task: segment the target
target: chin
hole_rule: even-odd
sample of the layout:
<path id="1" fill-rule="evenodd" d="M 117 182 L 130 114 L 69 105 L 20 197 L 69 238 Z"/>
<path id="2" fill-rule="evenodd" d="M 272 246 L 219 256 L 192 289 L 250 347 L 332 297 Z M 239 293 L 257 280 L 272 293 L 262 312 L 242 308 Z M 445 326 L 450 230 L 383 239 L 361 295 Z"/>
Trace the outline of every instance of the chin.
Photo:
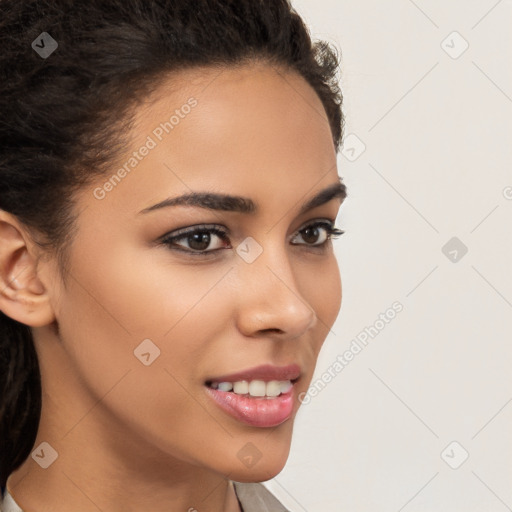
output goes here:
<path id="1" fill-rule="evenodd" d="M 229 475 L 229 479 L 239 482 L 247 483 L 256 482 L 263 482 L 271 479 L 278 475 L 283 470 L 286 460 L 281 464 L 263 464 L 261 460 L 257 465 L 252 468 L 242 469 L 236 468 L 238 469 L 232 471 Z"/>
<path id="2" fill-rule="evenodd" d="M 233 480 L 240 482 L 262 482 L 275 477 L 282 471 L 288 459 L 290 447 L 290 443 L 283 441 L 278 444 L 270 442 L 270 440 L 275 432 L 269 436 L 269 442 L 265 448 L 262 447 L 259 458 L 246 463 L 242 462 L 236 457 L 228 471 L 229 477 Z"/>

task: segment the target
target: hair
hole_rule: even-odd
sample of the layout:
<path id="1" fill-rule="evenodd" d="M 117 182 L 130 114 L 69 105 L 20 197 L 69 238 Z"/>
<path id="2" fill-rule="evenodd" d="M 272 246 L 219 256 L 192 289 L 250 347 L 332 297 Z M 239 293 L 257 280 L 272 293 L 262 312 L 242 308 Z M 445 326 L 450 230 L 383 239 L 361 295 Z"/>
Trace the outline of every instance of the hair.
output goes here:
<path id="1" fill-rule="evenodd" d="M 94 0 L 78 2 L 70 0 L 0 0 L 0 157 L 0 209 L 12 214 L 26 227 L 37 246 L 56 256 L 63 274 L 68 266 L 68 250 L 75 232 L 77 214 L 73 209 L 75 193 L 98 177 L 105 175 L 115 159 L 124 153 L 134 117 L 134 109 L 164 82 L 181 70 L 212 67 L 225 68 L 258 61 L 298 74 L 314 89 L 323 104 L 331 130 L 335 151 L 339 151 L 344 131 L 343 98 L 338 84 L 339 50 L 324 41 L 313 42 L 306 25 L 287 0 Z M 39 366 L 30 327 L 13 320 L 0 311 L 0 487 L 5 488 L 8 476 L 22 464 L 33 448 L 39 425 L 41 409 L 41 387 Z M 58 43 L 57 49 L 45 58 L 36 52 L 34 46 L 45 31 Z"/>

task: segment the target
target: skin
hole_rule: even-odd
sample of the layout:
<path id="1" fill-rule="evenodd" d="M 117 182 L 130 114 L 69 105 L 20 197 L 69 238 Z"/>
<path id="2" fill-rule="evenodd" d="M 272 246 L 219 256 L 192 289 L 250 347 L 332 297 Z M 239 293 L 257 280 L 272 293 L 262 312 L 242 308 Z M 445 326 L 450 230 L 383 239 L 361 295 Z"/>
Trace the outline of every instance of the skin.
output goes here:
<path id="1" fill-rule="evenodd" d="M 47 441 L 58 453 L 58 458 L 44 470 L 30 456 L 9 478 L 7 488 L 25 511 L 168 511 L 231 512 L 240 510 L 230 481 L 265 481 L 280 473 L 288 457 L 294 421 L 300 403 L 296 397 L 292 417 L 276 427 L 258 428 L 243 424 L 222 411 L 205 393 L 203 382 L 207 377 L 229 373 L 264 363 L 301 365 L 302 373 L 295 396 L 309 387 L 319 351 L 341 308 L 341 279 L 331 240 L 323 250 L 306 243 L 297 232 L 318 219 L 335 220 L 342 200 L 337 198 L 300 216 L 299 207 L 317 192 L 339 181 L 331 133 L 322 104 L 314 91 L 300 76 L 259 63 L 236 68 L 189 70 L 161 86 L 146 105 L 139 107 L 128 154 L 111 167 L 114 173 L 157 127 L 193 95 L 198 105 L 102 200 L 95 198 L 93 188 L 104 185 L 105 177 L 79 192 L 75 203 L 79 215 L 65 284 L 53 257 L 41 254 L 25 228 L 12 215 L 0 210 L 0 308 L 9 316 L 32 327 L 42 375 L 43 396 L 41 420 L 34 448 Z M 139 214 L 145 207 L 190 191 L 208 190 L 249 197 L 258 204 L 259 212 L 253 215 L 180 206 Z M 205 257 L 191 256 L 155 242 L 165 234 L 202 223 L 213 224 L 229 232 L 227 243 L 213 234 L 207 250 L 222 249 Z M 256 260 L 248 265 L 234 249 L 250 235 L 264 250 Z M 133 352 L 148 337 L 160 350 L 160 356 L 145 367 Z M 245 467 L 236 453 L 249 442 L 263 454 L 254 467 Z M 190 239 L 181 239 L 181 248 L 190 248 Z"/>

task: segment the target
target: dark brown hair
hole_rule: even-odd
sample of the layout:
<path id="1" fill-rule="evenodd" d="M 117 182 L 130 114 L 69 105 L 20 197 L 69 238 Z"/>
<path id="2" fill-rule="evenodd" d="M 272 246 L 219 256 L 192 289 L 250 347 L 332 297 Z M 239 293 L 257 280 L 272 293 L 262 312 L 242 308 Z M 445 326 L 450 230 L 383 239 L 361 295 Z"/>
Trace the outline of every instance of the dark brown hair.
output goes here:
<path id="1" fill-rule="evenodd" d="M 303 21 L 286 0 L 90 0 L 83 2 L 68 0 L 1 0 L 0 8 L 0 209 L 11 213 L 28 228 L 38 246 L 57 256 L 62 270 L 66 268 L 67 248 L 72 241 L 77 213 L 73 211 L 73 193 L 108 171 L 108 164 L 124 152 L 135 106 L 175 72 L 192 67 L 228 67 L 256 60 L 300 74 L 316 92 L 324 107 L 331 130 L 335 149 L 339 150 L 343 135 L 342 95 L 337 82 L 339 59 L 336 49 L 321 41 L 313 43 Z M 0 487 L 5 488 L 6 479 L 30 454 L 38 430 L 41 408 L 41 388 L 39 368 L 30 328 L 0 313 Z M 43 31 L 59 44 L 54 52 L 44 57 L 32 46 L 41 39 Z"/>

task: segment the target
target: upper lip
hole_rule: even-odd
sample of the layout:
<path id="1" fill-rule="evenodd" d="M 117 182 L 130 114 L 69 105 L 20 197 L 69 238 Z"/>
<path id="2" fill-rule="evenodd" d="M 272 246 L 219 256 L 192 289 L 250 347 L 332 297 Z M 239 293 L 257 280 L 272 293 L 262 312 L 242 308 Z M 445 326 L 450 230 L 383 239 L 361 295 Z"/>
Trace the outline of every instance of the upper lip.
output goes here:
<path id="1" fill-rule="evenodd" d="M 277 366 L 269 364 L 266 364 L 247 369 L 237 372 L 214 377 L 206 379 L 206 383 L 217 382 L 235 382 L 244 380 L 248 381 L 257 380 L 269 381 L 274 380 L 281 381 L 298 379 L 301 373 L 301 370 L 298 364 L 292 364 L 285 366 Z"/>

